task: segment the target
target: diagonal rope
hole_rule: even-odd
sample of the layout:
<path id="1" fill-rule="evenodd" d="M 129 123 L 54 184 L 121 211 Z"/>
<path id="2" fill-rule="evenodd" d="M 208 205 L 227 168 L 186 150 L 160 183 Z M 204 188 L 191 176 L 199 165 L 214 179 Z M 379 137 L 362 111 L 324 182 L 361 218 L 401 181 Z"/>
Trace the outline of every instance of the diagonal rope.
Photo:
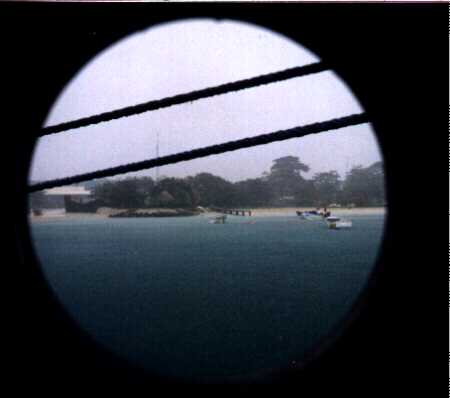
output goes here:
<path id="1" fill-rule="evenodd" d="M 302 126 L 247 138 L 192 150 L 157 158 L 136 162 L 83 174 L 76 175 L 69 177 L 42 182 L 28 186 L 29 193 L 45 189 L 77 183 L 98 178 L 110 177 L 118 174 L 122 174 L 180 162 L 241 149 L 304 136 L 322 132 L 365 123 L 369 121 L 366 113 L 361 113 Z"/>
<path id="2" fill-rule="evenodd" d="M 217 86 L 190 92 L 147 102 L 79 119 L 55 125 L 42 128 L 37 136 L 43 136 L 69 130 L 109 121 L 142 113 L 198 100 L 228 93 L 242 90 L 299 77 L 322 72 L 329 69 L 324 63 L 320 62 L 312 64 L 288 69 L 247 79 L 232 82 Z"/>

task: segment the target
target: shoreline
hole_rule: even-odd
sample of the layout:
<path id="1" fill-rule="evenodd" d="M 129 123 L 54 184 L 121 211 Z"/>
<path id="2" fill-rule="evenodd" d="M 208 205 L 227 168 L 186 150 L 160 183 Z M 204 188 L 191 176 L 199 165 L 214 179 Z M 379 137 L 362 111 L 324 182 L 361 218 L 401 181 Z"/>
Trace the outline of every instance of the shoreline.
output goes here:
<path id="1" fill-rule="evenodd" d="M 91 220 L 98 219 L 108 219 L 110 214 L 116 214 L 125 210 L 111 209 L 103 209 L 102 211 L 95 213 L 76 213 L 44 214 L 40 216 L 30 215 L 28 218 L 30 222 L 35 223 L 49 221 L 62 221 L 87 219 Z M 259 208 L 245 209 L 246 210 L 251 210 L 252 214 L 251 216 L 246 215 L 245 217 L 262 217 L 285 216 L 290 216 L 297 217 L 296 211 L 303 211 L 314 210 L 317 208 L 311 207 L 288 207 L 284 208 L 276 207 Z M 353 216 L 376 215 L 383 215 L 387 213 L 387 207 L 356 207 L 354 208 L 330 208 L 331 215 L 338 216 Z M 221 213 L 210 211 L 206 211 L 198 215 L 216 215 Z M 164 209 L 155 209 L 144 209 L 147 211 L 159 211 Z M 244 216 L 229 216 L 232 217 L 242 217 Z"/>
<path id="2" fill-rule="evenodd" d="M 331 215 L 341 216 L 362 215 L 379 215 L 386 214 L 388 208 L 384 207 L 356 207 L 354 208 L 331 208 L 327 209 L 331 212 Z M 259 216 L 265 216 L 290 215 L 288 214 L 296 215 L 296 211 L 305 211 L 316 210 L 316 207 L 290 207 L 288 208 L 260 208 L 252 209 L 252 215 Z"/>

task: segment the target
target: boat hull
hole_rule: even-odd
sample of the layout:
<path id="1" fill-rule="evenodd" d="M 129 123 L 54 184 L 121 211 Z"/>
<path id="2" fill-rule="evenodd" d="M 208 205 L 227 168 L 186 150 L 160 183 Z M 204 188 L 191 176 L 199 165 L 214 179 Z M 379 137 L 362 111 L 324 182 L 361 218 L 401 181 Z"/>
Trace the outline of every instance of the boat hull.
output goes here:
<path id="1" fill-rule="evenodd" d="M 305 215 L 301 215 L 300 217 L 303 219 L 311 221 L 318 221 L 323 220 L 323 217 L 320 215 L 312 215 L 309 214 Z"/>
<path id="2" fill-rule="evenodd" d="M 328 224 L 330 229 L 347 229 L 352 228 L 352 222 L 350 221 L 336 221 L 332 222 L 329 222 Z"/>

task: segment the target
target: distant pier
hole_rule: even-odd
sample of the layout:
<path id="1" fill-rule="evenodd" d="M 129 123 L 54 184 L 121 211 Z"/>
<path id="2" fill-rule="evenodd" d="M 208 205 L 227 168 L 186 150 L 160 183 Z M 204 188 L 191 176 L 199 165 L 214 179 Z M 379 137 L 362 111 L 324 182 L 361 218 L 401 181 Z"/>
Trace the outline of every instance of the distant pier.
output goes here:
<path id="1" fill-rule="evenodd" d="M 210 208 L 214 211 L 219 212 L 225 214 L 240 216 L 251 216 L 252 214 L 252 210 L 237 209 L 219 208 Z"/>

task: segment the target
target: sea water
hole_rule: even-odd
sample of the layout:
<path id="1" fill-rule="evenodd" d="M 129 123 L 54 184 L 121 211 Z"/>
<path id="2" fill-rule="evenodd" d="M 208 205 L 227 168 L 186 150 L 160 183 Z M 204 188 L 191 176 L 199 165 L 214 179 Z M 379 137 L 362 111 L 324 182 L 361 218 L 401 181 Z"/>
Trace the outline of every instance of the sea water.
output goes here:
<path id="1" fill-rule="evenodd" d="M 224 380 L 260 374 L 295 364 L 345 317 L 364 288 L 375 265 L 384 227 L 384 215 L 352 216 L 353 228 L 349 230 L 329 230 L 324 222 L 301 220 L 297 216 L 251 217 L 228 216 L 226 224 L 214 224 L 206 217 L 60 220 L 33 223 L 31 227 L 35 248 L 48 283 L 70 315 L 101 345 L 156 374 L 200 381 Z"/>

